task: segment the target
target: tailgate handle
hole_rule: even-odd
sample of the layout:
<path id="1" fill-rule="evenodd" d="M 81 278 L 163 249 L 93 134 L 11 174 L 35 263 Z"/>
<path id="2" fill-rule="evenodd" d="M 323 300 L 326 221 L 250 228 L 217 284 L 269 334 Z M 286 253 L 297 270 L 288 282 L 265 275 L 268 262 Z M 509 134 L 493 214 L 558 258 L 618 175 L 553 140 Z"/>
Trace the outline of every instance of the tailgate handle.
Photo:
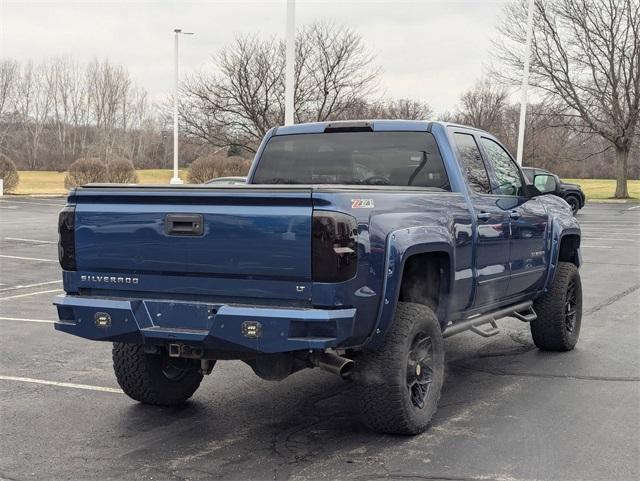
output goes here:
<path id="1" fill-rule="evenodd" d="M 167 234 L 172 235 L 203 235 L 203 216 L 199 214 L 167 214 L 165 220 L 165 226 Z"/>

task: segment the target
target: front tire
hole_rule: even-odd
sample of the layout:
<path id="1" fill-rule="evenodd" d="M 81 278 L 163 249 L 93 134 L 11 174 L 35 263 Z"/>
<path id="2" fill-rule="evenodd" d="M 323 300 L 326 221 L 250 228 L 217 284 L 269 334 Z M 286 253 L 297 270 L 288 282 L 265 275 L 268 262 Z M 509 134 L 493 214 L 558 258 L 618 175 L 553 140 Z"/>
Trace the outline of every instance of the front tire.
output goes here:
<path id="1" fill-rule="evenodd" d="M 568 195 L 565 199 L 565 200 L 569 205 L 572 211 L 573 215 L 577 214 L 580 208 L 580 202 L 577 196 L 573 195 Z"/>
<path id="2" fill-rule="evenodd" d="M 551 351 L 569 351 L 574 348 L 578 340 L 581 326 L 582 312 L 582 296 L 581 281 L 578 269 L 575 265 L 569 262 L 559 262 L 555 274 L 553 281 L 548 291 L 534 302 L 533 306 L 538 318 L 530 323 L 531 330 L 534 343 L 539 349 Z"/>
<path id="3" fill-rule="evenodd" d="M 112 354 L 114 369 L 118 383 L 125 393 L 134 400 L 147 404 L 165 406 L 180 404 L 190 398 L 198 388 L 203 377 L 198 359 L 170 358 L 166 352 L 159 354 L 145 353 L 142 345 L 115 342 L 113 346 Z"/>
<path id="4" fill-rule="evenodd" d="M 356 374 L 355 379 L 357 384 L 360 410 L 364 423 L 374 431 L 391 434 L 415 435 L 424 432 L 437 408 L 444 377 L 444 346 L 440 324 L 432 310 L 421 304 L 398 302 L 394 320 L 381 349 L 362 353 L 356 363 Z"/>

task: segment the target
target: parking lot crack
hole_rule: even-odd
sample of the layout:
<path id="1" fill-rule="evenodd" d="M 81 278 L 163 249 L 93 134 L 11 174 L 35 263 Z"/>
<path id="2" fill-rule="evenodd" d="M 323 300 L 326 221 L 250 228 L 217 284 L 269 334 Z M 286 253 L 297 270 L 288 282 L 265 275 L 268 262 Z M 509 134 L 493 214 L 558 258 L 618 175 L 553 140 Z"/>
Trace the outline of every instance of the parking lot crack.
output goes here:
<path id="1" fill-rule="evenodd" d="M 529 377 L 538 378 L 550 378 L 569 379 L 587 381 L 621 382 L 640 382 L 640 377 L 630 376 L 631 377 L 617 376 L 598 376 L 576 375 L 553 374 L 543 373 L 511 372 L 498 369 L 486 369 L 474 367 L 469 367 L 454 363 L 450 363 L 450 365 L 461 370 L 479 372 L 499 376 Z"/>
<path id="2" fill-rule="evenodd" d="M 624 291 L 613 296 L 607 299 L 593 307 L 584 311 L 583 315 L 586 316 L 594 313 L 599 311 L 604 308 L 614 303 L 628 295 L 640 289 L 640 283 L 637 283 Z"/>
<path id="3" fill-rule="evenodd" d="M 5 475 L 1 473 L 0 474 L 0 481 L 19 481 L 18 478 L 12 478 Z"/>
<path id="4" fill-rule="evenodd" d="M 377 480 L 405 480 L 410 481 L 412 480 L 427 481 L 499 481 L 501 478 L 479 477 L 453 477 L 445 475 L 433 475 L 411 474 L 406 474 L 389 472 L 388 474 L 368 475 L 356 478 L 356 479 Z"/>

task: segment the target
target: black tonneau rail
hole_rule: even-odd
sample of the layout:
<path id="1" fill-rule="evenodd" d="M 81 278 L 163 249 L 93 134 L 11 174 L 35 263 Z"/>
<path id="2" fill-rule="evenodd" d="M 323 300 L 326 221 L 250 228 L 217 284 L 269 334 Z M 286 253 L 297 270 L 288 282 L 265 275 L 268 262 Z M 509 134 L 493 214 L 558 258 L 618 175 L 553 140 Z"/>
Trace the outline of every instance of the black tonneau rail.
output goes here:
<path id="1" fill-rule="evenodd" d="M 405 192 L 409 191 L 422 192 L 450 192 L 450 191 L 434 187 L 404 186 L 376 185 L 348 184 L 242 184 L 224 185 L 202 184 L 128 184 L 96 183 L 82 186 L 74 189 L 79 192 L 96 189 L 114 192 L 120 190 L 134 190 L 139 189 L 147 191 L 191 191 L 242 191 L 262 191 L 271 192 L 275 191 L 304 192 L 312 191 L 317 192 L 348 191 L 376 191 L 381 192 L 388 191 Z"/>

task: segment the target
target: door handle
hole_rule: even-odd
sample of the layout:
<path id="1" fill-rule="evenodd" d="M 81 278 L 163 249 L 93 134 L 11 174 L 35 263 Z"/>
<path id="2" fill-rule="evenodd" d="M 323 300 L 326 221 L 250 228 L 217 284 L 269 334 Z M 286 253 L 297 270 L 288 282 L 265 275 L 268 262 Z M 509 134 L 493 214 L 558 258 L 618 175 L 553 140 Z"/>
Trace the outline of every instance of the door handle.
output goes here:
<path id="1" fill-rule="evenodd" d="M 510 218 L 516 220 L 520 218 L 521 217 L 521 213 L 519 211 L 513 210 L 515 211 L 511 211 L 509 215 Z"/>
<path id="2" fill-rule="evenodd" d="M 477 214 L 477 219 L 483 221 L 488 221 L 491 217 L 491 213 L 487 212 L 481 212 Z"/>

